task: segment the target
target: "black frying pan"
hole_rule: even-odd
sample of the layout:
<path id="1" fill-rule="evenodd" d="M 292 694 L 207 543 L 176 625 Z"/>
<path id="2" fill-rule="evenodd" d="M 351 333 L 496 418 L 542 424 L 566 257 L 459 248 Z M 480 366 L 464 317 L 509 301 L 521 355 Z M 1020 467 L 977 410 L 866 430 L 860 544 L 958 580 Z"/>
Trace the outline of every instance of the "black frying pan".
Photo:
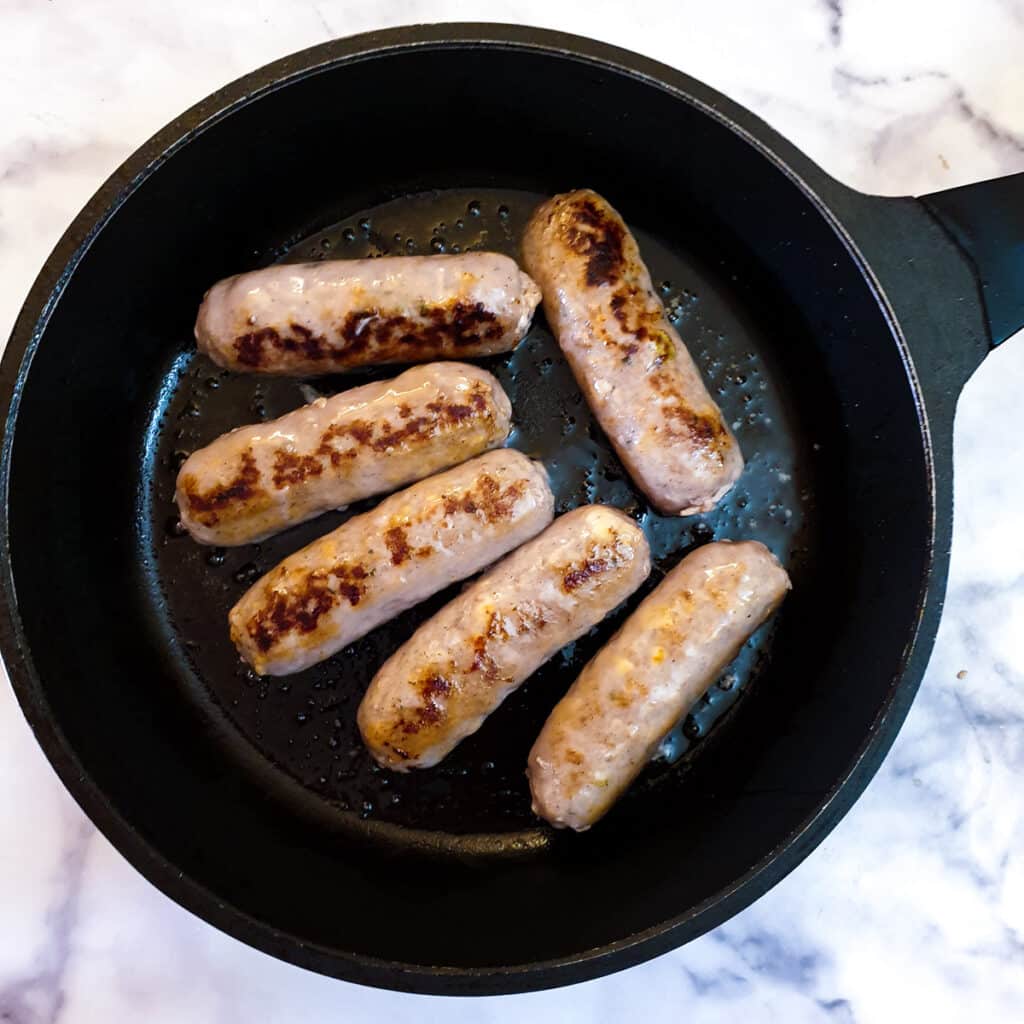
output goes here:
<path id="1" fill-rule="evenodd" d="M 561 985 L 622 968 L 683 943 L 725 920 L 793 869 L 839 820 L 870 779 L 901 725 L 926 665 L 943 601 L 951 526 L 951 439 L 955 397 L 984 354 L 1024 320 L 1024 178 L 990 182 L 918 200 L 870 198 L 841 187 L 749 113 L 676 71 L 621 50 L 558 33 L 489 24 L 392 30 L 327 44 L 278 62 L 216 93 L 152 139 L 107 182 L 61 240 L 28 297 L 4 356 L 2 649 L 21 705 L 49 759 L 88 814 L 133 864 L 172 898 L 243 941 L 314 970 L 363 983 L 424 992 L 497 993 Z M 558 656 L 439 769 L 402 778 L 375 770 L 357 741 L 354 710 L 372 671 L 450 592 L 385 626 L 322 666 L 280 681 L 244 672 L 227 639 L 225 612 L 258 573 L 344 517 L 333 514 L 251 548 L 212 552 L 179 535 L 170 494 L 182 457 L 229 427 L 286 411 L 312 396 L 307 384 L 230 376 L 195 355 L 190 330 L 202 291 L 223 275 L 279 260 L 484 247 L 514 252 L 526 216 L 541 195 L 582 185 L 604 192 L 632 224 L 675 321 L 738 433 L 749 463 L 741 482 L 713 514 L 673 521 L 654 514 L 633 487 L 588 413 L 541 318 L 516 354 L 486 361 L 512 394 L 518 424 L 513 443 L 548 463 L 562 510 L 597 499 L 628 509 L 649 531 L 659 576 L 692 546 L 714 537 L 762 538 L 787 562 L 796 588 L 773 627 L 760 633 L 617 809 L 592 832 L 578 837 L 542 828 L 530 814 L 523 759 L 546 713 L 627 610 Z M 313 382 L 332 391 L 393 371 Z"/>

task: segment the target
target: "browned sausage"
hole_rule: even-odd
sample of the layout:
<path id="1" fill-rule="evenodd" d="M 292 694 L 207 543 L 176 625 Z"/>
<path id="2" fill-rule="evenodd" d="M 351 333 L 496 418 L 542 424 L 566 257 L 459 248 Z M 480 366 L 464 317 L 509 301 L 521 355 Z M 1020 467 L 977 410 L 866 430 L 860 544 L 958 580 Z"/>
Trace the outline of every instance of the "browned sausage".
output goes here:
<path id="1" fill-rule="evenodd" d="M 230 612 L 231 637 L 242 656 L 261 674 L 279 675 L 297 672 L 328 657 L 376 627 L 452 583 L 468 577 L 540 532 L 553 518 L 553 498 L 543 468 L 517 451 L 500 448 L 418 483 L 385 499 L 373 510 L 351 518 L 341 526 L 286 559 L 252 586 Z"/>
<path id="2" fill-rule="evenodd" d="M 650 572 L 649 548 L 643 533 L 631 518 L 605 505 L 586 505 L 562 516 L 538 536 L 515 551 L 426 622 L 377 672 L 359 708 L 358 722 L 365 743 L 379 763 L 396 770 L 434 766 L 467 736 L 476 731 L 491 712 L 545 661 L 601 620 L 639 586 Z"/>
<path id="3" fill-rule="evenodd" d="M 182 522 L 194 539 L 202 543 L 230 546 L 261 540 L 287 527 L 370 496 L 392 490 L 456 464 L 502 443 L 509 434 L 511 406 L 498 381 L 484 369 L 447 361 L 413 368 L 393 379 L 369 384 L 309 404 L 276 420 L 237 428 L 189 456 L 178 474 L 176 497 Z"/>
<path id="4" fill-rule="evenodd" d="M 786 572 L 764 545 L 754 542 L 722 542 L 703 545 L 682 560 L 641 604 L 605 647 L 589 662 L 569 691 L 552 711 L 528 757 L 528 772 L 535 813 L 557 826 L 585 830 L 603 816 L 653 756 L 661 740 L 736 656 L 744 642 L 775 610 L 791 586 Z"/>
<path id="5" fill-rule="evenodd" d="M 330 373 L 370 364 L 412 362 L 485 355 L 512 350 L 528 329 L 541 294 L 535 284 L 509 257 L 487 251 L 454 255 L 412 256 L 277 265 L 222 280 L 210 288 L 199 310 L 195 331 L 198 348 L 219 365 L 240 372 L 301 376 Z"/>
<path id="6" fill-rule="evenodd" d="M 554 197 L 535 210 L 522 242 L 525 266 L 543 290 L 545 313 L 583 393 L 630 475 L 658 509 L 666 514 L 685 515 L 708 510 L 727 492 L 742 472 L 743 460 L 738 445 L 655 292 L 633 236 L 617 212 L 600 196 L 586 189 Z"/>

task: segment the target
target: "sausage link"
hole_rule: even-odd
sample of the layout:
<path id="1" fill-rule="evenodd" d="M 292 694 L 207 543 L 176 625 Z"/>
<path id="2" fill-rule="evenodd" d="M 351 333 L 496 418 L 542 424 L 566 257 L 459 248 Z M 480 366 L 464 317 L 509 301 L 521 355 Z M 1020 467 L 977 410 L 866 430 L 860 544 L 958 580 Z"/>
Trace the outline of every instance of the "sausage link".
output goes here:
<path id="1" fill-rule="evenodd" d="M 331 373 L 371 364 L 412 362 L 493 354 L 513 349 L 528 330 L 541 293 L 510 257 L 486 251 L 454 255 L 410 256 L 278 265 L 221 280 L 206 293 L 194 328 L 198 348 L 220 366 L 241 372 L 301 376 Z"/>
<path id="2" fill-rule="evenodd" d="M 709 510 L 727 492 L 742 472 L 743 460 L 738 445 L 655 292 L 635 240 L 618 213 L 602 197 L 587 189 L 553 197 L 535 211 L 526 229 L 523 245 L 524 264 L 543 290 L 545 314 L 589 404 L 632 478 L 659 510 L 667 514 L 686 515 Z"/>
<path id="3" fill-rule="evenodd" d="M 758 542 L 720 542 L 705 545 L 684 558 L 642 603 L 602 650 L 590 661 L 547 720 L 527 759 L 534 812 L 555 826 L 586 830 L 604 815 L 654 755 L 661 740 L 736 656 L 745 641 L 775 610 L 791 586 L 787 574 L 768 549 Z"/>
<path id="4" fill-rule="evenodd" d="M 252 586 L 229 613 L 231 637 L 243 658 L 260 674 L 281 675 L 296 672 L 325 659 L 379 625 L 454 582 L 475 573 L 541 531 L 553 518 L 553 500 L 544 469 L 517 451 L 500 448 L 385 498 L 375 509 L 352 518 L 333 531 L 284 560 Z"/>
<path id="5" fill-rule="evenodd" d="M 367 747 L 380 764 L 398 771 L 435 765 L 478 727 L 523 681 L 564 646 L 581 636 L 636 590 L 650 572 L 649 547 L 641 529 L 627 516 L 605 505 L 583 506 L 559 518 L 541 534 L 507 557 L 425 623 L 378 671 L 360 705 L 357 722 Z"/>
<path id="6" fill-rule="evenodd" d="M 259 541 L 285 528 L 375 494 L 388 492 L 454 465 L 502 443 L 510 433 L 511 403 L 493 375 L 477 367 L 458 363 L 436 363 L 410 369 L 394 379 L 365 385 L 315 402 L 278 419 L 233 430 L 191 455 L 180 468 L 175 495 L 183 524 L 198 543 L 230 546 Z"/>

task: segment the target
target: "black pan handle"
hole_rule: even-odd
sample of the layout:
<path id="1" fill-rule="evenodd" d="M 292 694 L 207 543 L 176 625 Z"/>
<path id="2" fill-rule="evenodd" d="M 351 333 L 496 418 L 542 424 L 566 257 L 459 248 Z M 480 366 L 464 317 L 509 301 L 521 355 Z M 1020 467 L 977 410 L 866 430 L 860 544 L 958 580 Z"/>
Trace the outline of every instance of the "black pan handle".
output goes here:
<path id="1" fill-rule="evenodd" d="M 1024 326 L 1024 172 L 968 185 L 920 197 L 920 202 L 955 242 L 973 269 L 984 303 L 991 345 L 998 345 Z"/>

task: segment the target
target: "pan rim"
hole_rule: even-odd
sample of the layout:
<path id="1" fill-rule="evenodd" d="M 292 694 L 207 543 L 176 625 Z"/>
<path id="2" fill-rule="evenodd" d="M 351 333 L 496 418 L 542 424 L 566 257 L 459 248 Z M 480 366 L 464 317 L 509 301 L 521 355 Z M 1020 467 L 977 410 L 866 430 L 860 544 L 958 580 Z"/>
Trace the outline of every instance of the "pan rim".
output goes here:
<path id="1" fill-rule="evenodd" d="M 422 994 L 501 994 L 539 990 L 592 979 L 652 958 L 712 929 L 756 900 L 804 860 L 849 809 L 875 773 L 902 724 L 926 666 L 941 605 L 946 559 L 936 559 L 937 502 L 934 451 L 919 381 L 905 337 L 881 285 L 826 196 L 848 191 L 758 118 L 682 72 L 630 51 L 571 34 L 517 25 L 453 22 L 399 27 L 337 39 L 297 52 L 227 84 L 181 114 L 139 147 L 97 190 L 61 237 L 41 269 L 18 316 L 0 364 L 0 413 L 4 422 L 0 466 L 0 646 L 14 692 L 44 754 L 82 810 L 137 871 L 178 904 L 238 940 L 293 964 L 356 983 Z M 743 138 L 803 192 L 839 238 L 871 290 L 901 355 L 914 401 L 926 463 L 929 517 L 926 566 L 916 601 L 917 618 L 885 700 L 871 728 L 847 769 L 796 831 L 729 886 L 694 907 L 620 940 L 564 957 L 504 967 L 457 968 L 393 962 L 309 942 L 256 919 L 185 874 L 148 843 L 113 806 L 85 770 L 52 714 L 22 628 L 10 549 L 9 495 L 11 462 L 21 391 L 53 310 L 93 241 L 136 189 L 177 152 L 205 130 L 267 94 L 324 71 L 393 52 L 457 46 L 542 53 L 591 64 L 644 81 L 697 108 Z"/>

